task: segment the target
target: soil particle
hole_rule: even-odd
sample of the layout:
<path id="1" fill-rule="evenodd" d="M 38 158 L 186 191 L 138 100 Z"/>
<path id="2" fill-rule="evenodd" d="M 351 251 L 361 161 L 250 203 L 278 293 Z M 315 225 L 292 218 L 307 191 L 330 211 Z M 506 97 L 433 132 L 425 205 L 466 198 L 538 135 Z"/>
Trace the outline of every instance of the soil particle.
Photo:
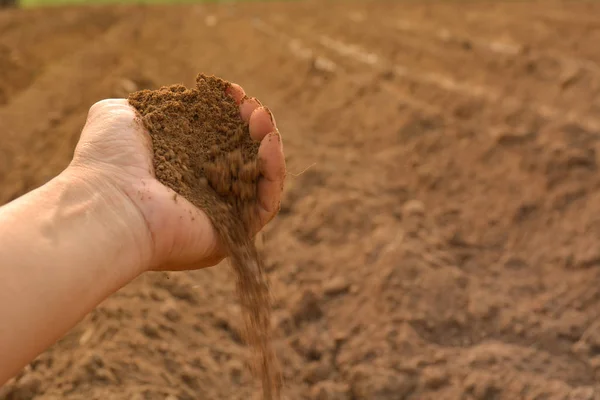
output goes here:
<path id="1" fill-rule="evenodd" d="M 318 320 L 324 314 L 319 303 L 319 299 L 315 293 L 311 290 L 307 290 L 297 299 L 296 303 L 293 308 L 293 317 L 296 324 L 299 325 L 303 323 Z"/>
<path id="2" fill-rule="evenodd" d="M 312 362 L 307 365 L 305 372 L 304 370 L 303 379 L 307 384 L 315 384 L 322 381 L 326 380 L 329 376 L 331 370 L 330 366 L 323 362 Z"/>
<path id="3" fill-rule="evenodd" d="M 399 374 L 394 371 L 383 369 L 376 369 L 372 368 L 358 367 L 352 372 L 351 381 L 352 382 L 351 391 L 354 399 L 375 400 L 383 400 L 391 398 L 400 399 L 406 399 L 415 388 L 416 384 L 414 378 L 404 374 Z"/>
<path id="4" fill-rule="evenodd" d="M 323 288 L 325 294 L 333 296 L 334 295 L 342 294 L 348 291 L 350 287 L 350 283 L 345 278 L 341 276 L 337 276 L 332 278 L 324 283 Z"/>
<path id="5" fill-rule="evenodd" d="M 349 392 L 349 387 L 345 384 L 341 384 L 330 381 L 323 381 L 313 386 L 311 390 L 311 399 L 316 400 L 348 400 L 351 398 Z"/>

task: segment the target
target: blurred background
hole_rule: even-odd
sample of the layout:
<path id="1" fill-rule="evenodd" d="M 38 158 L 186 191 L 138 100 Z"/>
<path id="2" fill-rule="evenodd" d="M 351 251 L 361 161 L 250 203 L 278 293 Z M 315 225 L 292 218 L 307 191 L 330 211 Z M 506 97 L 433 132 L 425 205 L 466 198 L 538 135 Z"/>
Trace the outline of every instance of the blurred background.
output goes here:
<path id="1" fill-rule="evenodd" d="M 281 213 L 260 239 L 275 297 L 275 345 L 284 367 L 286 399 L 342 400 L 459 399 L 499 400 L 532 399 L 600 400 L 600 182 L 597 163 L 600 129 L 600 3 L 592 1 L 524 1 L 390 0 L 146 3 L 114 4 L 77 0 L 66 6 L 52 0 L 0 0 L 0 125 L 0 205 L 50 180 L 68 164 L 90 106 L 101 99 L 176 83 L 191 85 L 200 71 L 238 83 L 273 109 L 284 139 L 289 174 Z M 0 399 L 124 399 L 143 400 L 252 399 L 258 391 L 245 366 L 248 350 L 240 339 L 241 319 L 231 271 L 225 266 L 191 273 L 146 274 L 108 299 L 66 336 L 0 390 Z"/>

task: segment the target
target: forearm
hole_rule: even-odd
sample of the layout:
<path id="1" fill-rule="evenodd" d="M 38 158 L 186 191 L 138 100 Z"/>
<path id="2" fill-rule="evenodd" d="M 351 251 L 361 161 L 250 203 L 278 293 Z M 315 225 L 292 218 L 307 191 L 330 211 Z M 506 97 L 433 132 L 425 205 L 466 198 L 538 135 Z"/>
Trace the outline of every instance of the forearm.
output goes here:
<path id="1" fill-rule="evenodd" d="M 42 187 L 0 208 L 0 385 L 62 336 L 104 299 L 144 271 L 145 260 L 137 251 L 139 238 L 134 237 L 131 221 L 144 224 L 143 218 L 134 207 L 126 212 L 132 217 L 123 219 L 123 207 L 131 207 L 124 195 L 103 189 L 103 182 L 86 182 L 84 177 L 67 171 Z"/>

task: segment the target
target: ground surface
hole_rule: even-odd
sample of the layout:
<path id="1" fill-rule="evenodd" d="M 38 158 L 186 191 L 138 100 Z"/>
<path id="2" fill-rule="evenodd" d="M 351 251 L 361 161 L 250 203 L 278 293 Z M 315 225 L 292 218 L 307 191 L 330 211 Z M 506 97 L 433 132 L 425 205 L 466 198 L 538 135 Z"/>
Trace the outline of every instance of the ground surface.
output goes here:
<path id="1" fill-rule="evenodd" d="M 25 8 L 30 7 L 48 6 L 52 7 L 56 6 L 75 5 L 124 4 L 188 4 L 209 3 L 230 2 L 263 1 L 261 2 L 270 1 L 289 1 L 287 0 L 3 0 L 6 1 L 17 1 L 20 6 Z"/>
<path id="2" fill-rule="evenodd" d="M 288 180 L 282 212 L 261 238 L 276 298 L 277 347 L 285 368 L 288 399 L 342 400 L 453 399 L 600 399 L 600 179 L 598 168 L 600 121 L 600 3 L 534 3 L 348 2 L 312 3 L 84 8 L 0 12 L 0 204 L 50 179 L 66 166 L 90 105 L 103 97 L 124 96 L 134 89 L 181 82 L 190 85 L 197 72 L 213 73 L 239 83 L 273 108 L 284 136 L 290 173 L 309 170 Z M 145 275 L 113 296 L 0 392 L 1 399 L 250 399 L 255 391 L 244 364 L 246 350 L 239 340 L 240 317 L 230 271 L 222 267 L 187 274 Z"/>

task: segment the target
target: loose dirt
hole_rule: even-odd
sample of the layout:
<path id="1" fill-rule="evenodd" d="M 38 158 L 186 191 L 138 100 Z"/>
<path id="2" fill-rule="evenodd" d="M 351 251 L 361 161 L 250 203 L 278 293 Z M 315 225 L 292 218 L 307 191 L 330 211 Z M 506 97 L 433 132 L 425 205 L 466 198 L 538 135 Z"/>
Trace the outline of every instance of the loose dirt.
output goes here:
<path id="1" fill-rule="evenodd" d="M 271 302 L 262 260 L 251 237 L 259 221 L 254 217 L 257 213 L 257 184 L 260 176 L 258 152 L 259 144 L 251 139 L 248 124 L 243 122 L 238 107 L 233 98 L 226 93 L 231 84 L 216 77 L 199 74 L 196 80 L 196 88 L 188 89 L 182 85 L 164 87 L 156 91 L 144 90 L 129 95 L 129 103 L 141 114 L 143 123 L 152 137 L 154 156 L 154 165 L 157 179 L 207 213 L 228 253 L 231 264 L 234 269 L 246 327 L 246 338 L 259 354 L 254 369 L 262 382 L 263 400 L 280 399 L 281 377 L 270 342 Z"/>
<path id="2" fill-rule="evenodd" d="M 600 400 L 600 176 L 598 169 L 600 146 L 600 2 L 590 1 L 328 1 L 288 2 L 250 2 L 204 5 L 79 7 L 0 11 L 0 200 L 2 204 L 54 177 L 69 163 L 90 106 L 96 101 L 176 81 L 193 88 L 197 71 L 207 71 L 237 83 L 272 109 L 285 142 L 287 171 L 301 175 L 287 179 L 280 213 L 256 240 L 272 290 L 272 345 L 281 362 L 285 396 L 290 400 L 540 400 Z M 114 294 L 0 391 L 0 399 L 249 400 L 257 393 L 256 380 L 244 365 L 250 354 L 232 270 L 224 265 L 189 273 L 147 274 Z"/>

